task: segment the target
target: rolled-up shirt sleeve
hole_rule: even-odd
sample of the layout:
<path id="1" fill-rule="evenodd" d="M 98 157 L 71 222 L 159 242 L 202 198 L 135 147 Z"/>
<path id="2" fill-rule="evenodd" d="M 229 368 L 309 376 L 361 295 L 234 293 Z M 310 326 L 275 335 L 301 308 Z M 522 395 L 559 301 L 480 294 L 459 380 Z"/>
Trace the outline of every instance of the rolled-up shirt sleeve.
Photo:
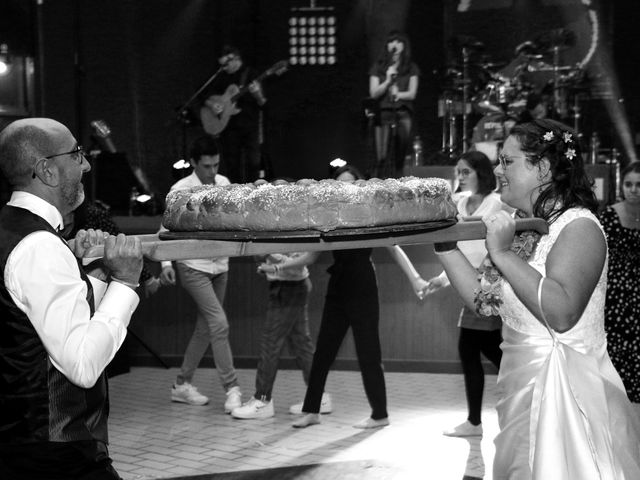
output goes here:
<path id="1" fill-rule="evenodd" d="M 4 276 L 6 287 L 16 305 L 27 315 L 43 343 L 54 366 L 59 370 L 73 383 L 84 388 L 92 387 L 124 341 L 130 319 L 139 302 L 139 297 L 132 289 L 116 282 L 107 284 L 97 279 L 90 278 L 94 291 L 95 310 L 93 316 L 87 298 L 87 286 L 80 276 L 78 264 L 71 250 L 56 236 L 48 232 L 36 232 L 27 236 L 16 246 L 7 259 Z"/>

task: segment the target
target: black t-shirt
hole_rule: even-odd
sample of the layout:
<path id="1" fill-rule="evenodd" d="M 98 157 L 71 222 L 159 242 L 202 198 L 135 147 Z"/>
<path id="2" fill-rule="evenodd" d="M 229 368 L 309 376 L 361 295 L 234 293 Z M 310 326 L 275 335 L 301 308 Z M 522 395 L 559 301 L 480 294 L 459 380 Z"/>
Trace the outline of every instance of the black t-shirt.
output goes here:
<path id="1" fill-rule="evenodd" d="M 385 93 L 379 100 L 379 105 L 381 109 L 389 109 L 403 107 L 413 111 L 413 100 L 399 100 L 395 102 L 392 101 L 389 89 Z M 409 90 L 409 83 L 411 77 L 420 75 L 420 69 L 416 64 L 412 62 L 407 71 L 398 75 L 396 81 L 399 91 L 402 92 Z M 386 80 L 386 68 L 383 69 L 377 64 L 370 68 L 369 75 L 372 76 L 376 76 L 381 84 Z"/>

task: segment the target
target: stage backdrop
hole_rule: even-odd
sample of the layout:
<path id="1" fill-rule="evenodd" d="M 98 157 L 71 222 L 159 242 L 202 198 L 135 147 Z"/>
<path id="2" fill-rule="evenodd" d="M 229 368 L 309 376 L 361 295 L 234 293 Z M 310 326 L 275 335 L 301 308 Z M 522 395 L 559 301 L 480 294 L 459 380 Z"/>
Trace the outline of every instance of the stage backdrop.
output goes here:
<path id="1" fill-rule="evenodd" d="M 288 56 L 288 22 L 291 6 L 308 6 L 308 2 L 277 2 L 266 0 L 219 0 L 180 2 L 169 0 L 123 0 L 116 2 L 85 0 L 72 2 L 46 2 L 40 7 L 43 29 L 44 114 L 57 118 L 73 127 L 84 144 L 91 143 L 89 122 L 100 118 L 110 126 L 115 146 L 149 176 L 155 189 L 164 195 L 175 178 L 170 166 L 184 155 L 185 146 L 202 133 L 197 121 L 185 126 L 177 120 L 176 110 L 218 69 L 217 58 L 223 43 L 235 44 L 243 51 L 245 60 L 261 71 Z M 438 82 L 434 72 L 443 64 L 443 5 L 439 2 L 360 0 L 347 2 L 321 2 L 336 7 L 338 60 L 335 66 L 291 67 L 283 76 L 266 79 L 265 89 L 269 99 L 265 113 L 265 153 L 272 165 L 273 174 L 278 176 L 322 178 L 326 176 L 328 161 L 339 156 L 366 170 L 371 160 L 372 139 L 366 126 L 362 102 L 368 94 L 368 69 L 389 30 L 406 30 L 412 40 L 415 60 L 422 72 L 417 108 L 417 132 L 425 141 L 425 150 L 438 149 L 440 144 L 440 125 L 437 115 Z"/>

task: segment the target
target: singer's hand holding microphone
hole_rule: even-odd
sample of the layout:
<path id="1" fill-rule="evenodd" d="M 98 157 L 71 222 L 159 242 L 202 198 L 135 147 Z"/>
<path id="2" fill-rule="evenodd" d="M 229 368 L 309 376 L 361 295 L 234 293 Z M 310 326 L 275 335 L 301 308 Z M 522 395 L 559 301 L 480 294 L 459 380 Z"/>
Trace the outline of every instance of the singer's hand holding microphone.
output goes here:
<path id="1" fill-rule="evenodd" d="M 397 67 L 396 65 L 392 65 L 387 68 L 386 75 L 386 80 L 389 84 L 394 83 L 397 77 L 398 72 Z"/>

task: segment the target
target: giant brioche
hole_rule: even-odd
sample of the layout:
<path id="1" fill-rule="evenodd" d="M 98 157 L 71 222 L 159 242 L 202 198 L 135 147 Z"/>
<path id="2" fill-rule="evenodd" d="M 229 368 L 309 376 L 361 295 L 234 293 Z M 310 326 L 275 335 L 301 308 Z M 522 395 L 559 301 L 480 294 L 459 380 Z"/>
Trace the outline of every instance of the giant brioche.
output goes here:
<path id="1" fill-rule="evenodd" d="M 294 183 L 257 185 L 251 184 L 233 184 L 225 186 L 207 185 L 172 191 L 168 195 L 162 224 L 169 230 L 179 232 L 208 231 L 277 231 L 318 230 L 324 232 L 340 228 L 369 227 L 420 222 L 421 223 L 455 218 L 456 208 L 451 198 L 451 189 L 447 180 L 435 178 L 404 177 L 399 179 L 375 179 L 346 182 L 326 179 L 319 181 L 305 179 Z"/>

